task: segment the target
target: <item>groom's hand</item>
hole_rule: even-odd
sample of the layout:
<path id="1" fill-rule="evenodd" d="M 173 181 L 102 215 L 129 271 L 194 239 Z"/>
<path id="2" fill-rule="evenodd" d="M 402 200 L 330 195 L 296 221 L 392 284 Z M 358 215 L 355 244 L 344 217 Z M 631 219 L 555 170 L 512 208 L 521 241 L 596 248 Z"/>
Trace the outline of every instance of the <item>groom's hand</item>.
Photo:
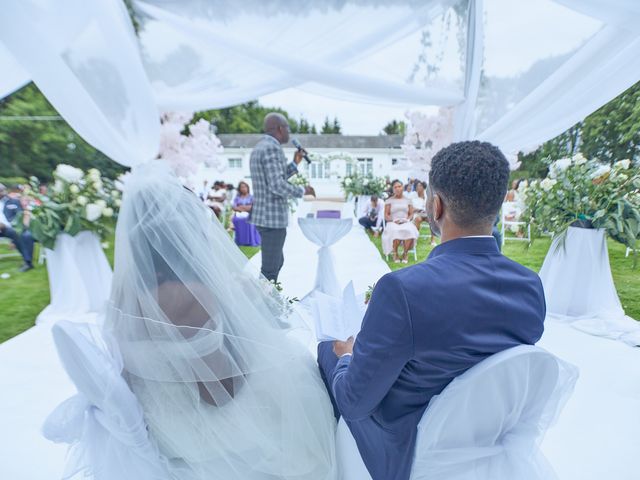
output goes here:
<path id="1" fill-rule="evenodd" d="M 333 348 L 334 352 L 337 357 L 341 357 L 346 354 L 353 354 L 353 347 L 354 341 L 353 337 L 349 337 L 346 341 L 334 341 Z"/>

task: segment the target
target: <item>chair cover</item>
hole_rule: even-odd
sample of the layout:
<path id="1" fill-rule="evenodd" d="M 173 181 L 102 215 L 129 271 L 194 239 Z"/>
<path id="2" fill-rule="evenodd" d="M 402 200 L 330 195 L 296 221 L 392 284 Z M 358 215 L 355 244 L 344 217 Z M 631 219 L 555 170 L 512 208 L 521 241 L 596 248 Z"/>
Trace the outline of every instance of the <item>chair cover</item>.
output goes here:
<path id="1" fill-rule="evenodd" d="M 98 480 L 169 480 L 165 462 L 149 439 L 141 408 L 136 398 L 121 375 L 122 361 L 108 353 L 108 349 L 99 347 L 101 341 L 98 333 L 89 329 L 89 325 L 60 320 L 52 329 L 55 344 L 64 368 L 78 390 L 78 394 L 70 398 L 57 407 L 47 418 L 43 427 L 43 435 L 54 442 L 70 444 L 70 452 L 63 478 L 68 479 L 81 472 Z"/>
<path id="2" fill-rule="evenodd" d="M 104 306 L 109 296 L 112 277 L 112 270 L 101 247 L 99 239 L 93 232 L 83 231 L 74 236 L 66 234 L 60 234 L 57 238 L 54 250 L 46 249 L 47 263 L 51 300 L 49 305 L 38 315 L 37 324 L 56 321 L 62 318 L 72 318 L 92 312 L 97 312 Z"/>
<path id="3" fill-rule="evenodd" d="M 432 399 L 418 426 L 418 434 L 411 480 L 545 480 L 557 478 L 538 447 L 545 432 L 555 421 L 572 391 L 578 376 L 577 368 L 562 361 L 541 348 L 523 345 L 493 355 L 451 382 L 441 394 Z M 337 430 L 337 451 L 341 477 L 345 480 L 367 480 L 371 479 L 362 462 L 354 440 L 342 419 Z"/>
<path id="4" fill-rule="evenodd" d="M 547 313 L 556 319 L 571 323 L 574 327 L 591 334 L 620 340 L 631 345 L 640 345 L 640 325 L 634 320 L 626 317 L 618 296 L 613 280 L 609 260 L 605 233 L 604 229 L 590 229 L 569 227 L 563 246 L 560 238 L 556 238 L 549 250 L 540 271 L 540 276 L 544 287 L 547 306 Z"/>
<path id="5" fill-rule="evenodd" d="M 330 246 L 334 244 L 348 234 L 353 225 L 353 218 L 339 219 L 315 218 L 298 218 L 298 222 L 301 229 L 306 238 L 320 247 L 318 251 L 318 264 L 315 284 L 314 288 L 328 295 L 336 297 L 340 297 L 341 293 L 335 270 L 331 253 Z"/>

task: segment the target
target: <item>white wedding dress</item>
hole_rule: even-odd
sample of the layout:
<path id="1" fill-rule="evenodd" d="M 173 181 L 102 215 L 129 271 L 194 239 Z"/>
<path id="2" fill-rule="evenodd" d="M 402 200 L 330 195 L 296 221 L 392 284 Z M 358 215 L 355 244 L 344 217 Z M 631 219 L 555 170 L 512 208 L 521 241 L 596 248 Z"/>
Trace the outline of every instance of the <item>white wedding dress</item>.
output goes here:
<path id="1" fill-rule="evenodd" d="M 335 425 L 331 405 L 314 360 L 307 347 L 297 339 L 313 333 L 266 282 L 250 271 L 246 260 L 226 232 L 194 194 L 182 187 L 159 161 L 137 168 L 127 185 L 117 227 L 114 277 L 111 300 L 104 323 L 104 334 L 110 349 L 123 357 L 123 375 L 141 405 L 151 440 L 168 463 L 173 478 L 207 480 L 326 480 L 335 479 Z"/>

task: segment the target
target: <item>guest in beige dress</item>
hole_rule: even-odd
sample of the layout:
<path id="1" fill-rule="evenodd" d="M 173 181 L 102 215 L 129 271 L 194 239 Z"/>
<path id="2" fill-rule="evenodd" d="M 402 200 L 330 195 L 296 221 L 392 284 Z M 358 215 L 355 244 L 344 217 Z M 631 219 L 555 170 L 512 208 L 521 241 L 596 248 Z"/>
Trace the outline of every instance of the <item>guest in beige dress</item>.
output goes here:
<path id="1" fill-rule="evenodd" d="M 419 235 L 418 231 L 415 226 L 411 221 L 413 217 L 413 207 L 410 200 L 403 195 L 403 183 L 396 179 L 392 183 L 393 195 L 385 203 L 385 215 L 386 225 L 382 237 L 382 244 L 384 255 L 393 254 L 394 263 L 400 263 L 399 250 L 400 243 L 404 245 L 402 263 L 408 263 L 408 253 L 412 248 Z"/>

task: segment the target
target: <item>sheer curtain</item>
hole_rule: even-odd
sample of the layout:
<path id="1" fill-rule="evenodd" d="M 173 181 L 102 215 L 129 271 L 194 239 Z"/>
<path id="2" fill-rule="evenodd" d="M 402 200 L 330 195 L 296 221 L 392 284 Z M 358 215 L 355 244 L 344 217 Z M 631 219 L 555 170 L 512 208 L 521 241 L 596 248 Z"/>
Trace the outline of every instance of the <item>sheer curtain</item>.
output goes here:
<path id="1" fill-rule="evenodd" d="M 134 32 L 123 2 L 117 1 L 86 2 L 79 0 L 16 0 L 5 3 L 0 20 L 0 40 L 61 115 L 85 140 L 120 164 L 130 166 L 150 160 L 156 156 L 159 142 L 159 115 L 146 74 L 142 65 Z"/>

